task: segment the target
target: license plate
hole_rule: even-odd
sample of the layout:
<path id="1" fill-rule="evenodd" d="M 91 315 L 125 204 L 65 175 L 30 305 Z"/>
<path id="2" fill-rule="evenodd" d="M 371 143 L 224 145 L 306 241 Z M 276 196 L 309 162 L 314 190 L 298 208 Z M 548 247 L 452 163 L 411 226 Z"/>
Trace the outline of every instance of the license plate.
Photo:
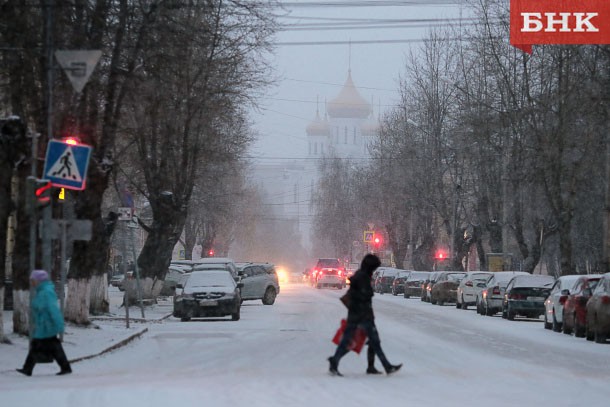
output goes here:
<path id="1" fill-rule="evenodd" d="M 218 305 L 218 301 L 200 301 L 199 304 L 201 306 L 216 306 Z"/>
<path id="2" fill-rule="evenodd" d="M 530 296 L 531 297 L 527 297 L 528 301 L 544 301 L 545 299 L 544 297 Z"/>

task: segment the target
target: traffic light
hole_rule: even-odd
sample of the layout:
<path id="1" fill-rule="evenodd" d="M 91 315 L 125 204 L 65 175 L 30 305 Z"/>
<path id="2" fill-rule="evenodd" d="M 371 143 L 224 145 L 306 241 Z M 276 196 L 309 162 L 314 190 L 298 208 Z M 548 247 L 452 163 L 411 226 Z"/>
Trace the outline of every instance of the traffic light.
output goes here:
<path id="1" fill-rule="evenodd" d="M 214 250 L 215 249 L 210 249 L 208 252 L 208 257 L 213 257 L 215 253 Z"/>
<path id="2" fill-rule="evenodd" d="M 445 260 L 448 258 L 447 253 L 443 250 L 437 250 L 436 255 L 435 253 L 435 258 L 438 260 Z"/>
<path id="3" fill-rule="evenodd" d="M 383 240 L 381 235 L 375 234 L 373 238 L 373 246 L 376 251 L 378 251 L 381 247 L 383 243 Z"/>
<path id="4" fill-rule="evenodd" d="M 26 207 L 29 213 L 32 214 L 38 209 L 45 208 L 51 204 L 51 197 L 52 185 L 49 180 L 39 179 L 31 176 L 26 179 Z"/>

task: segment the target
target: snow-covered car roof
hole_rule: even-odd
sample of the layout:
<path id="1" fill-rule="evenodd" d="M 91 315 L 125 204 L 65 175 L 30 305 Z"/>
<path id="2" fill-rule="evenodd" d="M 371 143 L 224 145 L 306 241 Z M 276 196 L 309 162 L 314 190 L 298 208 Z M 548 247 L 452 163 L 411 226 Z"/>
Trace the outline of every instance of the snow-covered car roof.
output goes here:
<path id="1" fill-rule="evenodd" d="M 553 276 L 543 275 L 531 275 L 519 275 L 515 277 L 514 276 L 513 287 L 544 287 L 551 288 L 555 281 L 555 279 Z"/>

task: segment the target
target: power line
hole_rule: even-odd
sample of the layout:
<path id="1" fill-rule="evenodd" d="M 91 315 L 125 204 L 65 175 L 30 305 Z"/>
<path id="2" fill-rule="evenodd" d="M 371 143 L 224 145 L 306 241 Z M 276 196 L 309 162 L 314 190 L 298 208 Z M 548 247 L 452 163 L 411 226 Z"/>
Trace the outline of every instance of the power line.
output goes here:
<path id="1" fill-rule="evenodd" d="M 274 45 L 291 46 L 333 45 L 376 44 L 406 43 L 414 43 L 429 42 L 430 39 L 421 38 L 419 39 L 396 39 L 374 40 L 347 40 L 325 41 L 297 41 L 275 42 Z M 439 38 L 434 40 L 447 41 L 459 41 L 472 40 L 469 38 L 461 38 L 458 37 L 454 38 Z"/>

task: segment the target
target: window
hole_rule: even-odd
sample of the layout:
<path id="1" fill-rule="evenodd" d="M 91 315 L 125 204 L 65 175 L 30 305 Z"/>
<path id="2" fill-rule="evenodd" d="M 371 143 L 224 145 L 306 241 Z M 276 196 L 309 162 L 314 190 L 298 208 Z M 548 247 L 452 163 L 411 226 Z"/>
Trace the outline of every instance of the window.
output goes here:
<path id="1" fill-rule="evenodd" d="M 344 131 L 344 144 L 347 144 L 347 140 L 348 132 L 347 126 L 345 126 Z"/>
<path id="2" fill-rule="evenodd" d="M 314 155 L 317 155 L 317 142 L 315 142 L 314 145 Z"/>

